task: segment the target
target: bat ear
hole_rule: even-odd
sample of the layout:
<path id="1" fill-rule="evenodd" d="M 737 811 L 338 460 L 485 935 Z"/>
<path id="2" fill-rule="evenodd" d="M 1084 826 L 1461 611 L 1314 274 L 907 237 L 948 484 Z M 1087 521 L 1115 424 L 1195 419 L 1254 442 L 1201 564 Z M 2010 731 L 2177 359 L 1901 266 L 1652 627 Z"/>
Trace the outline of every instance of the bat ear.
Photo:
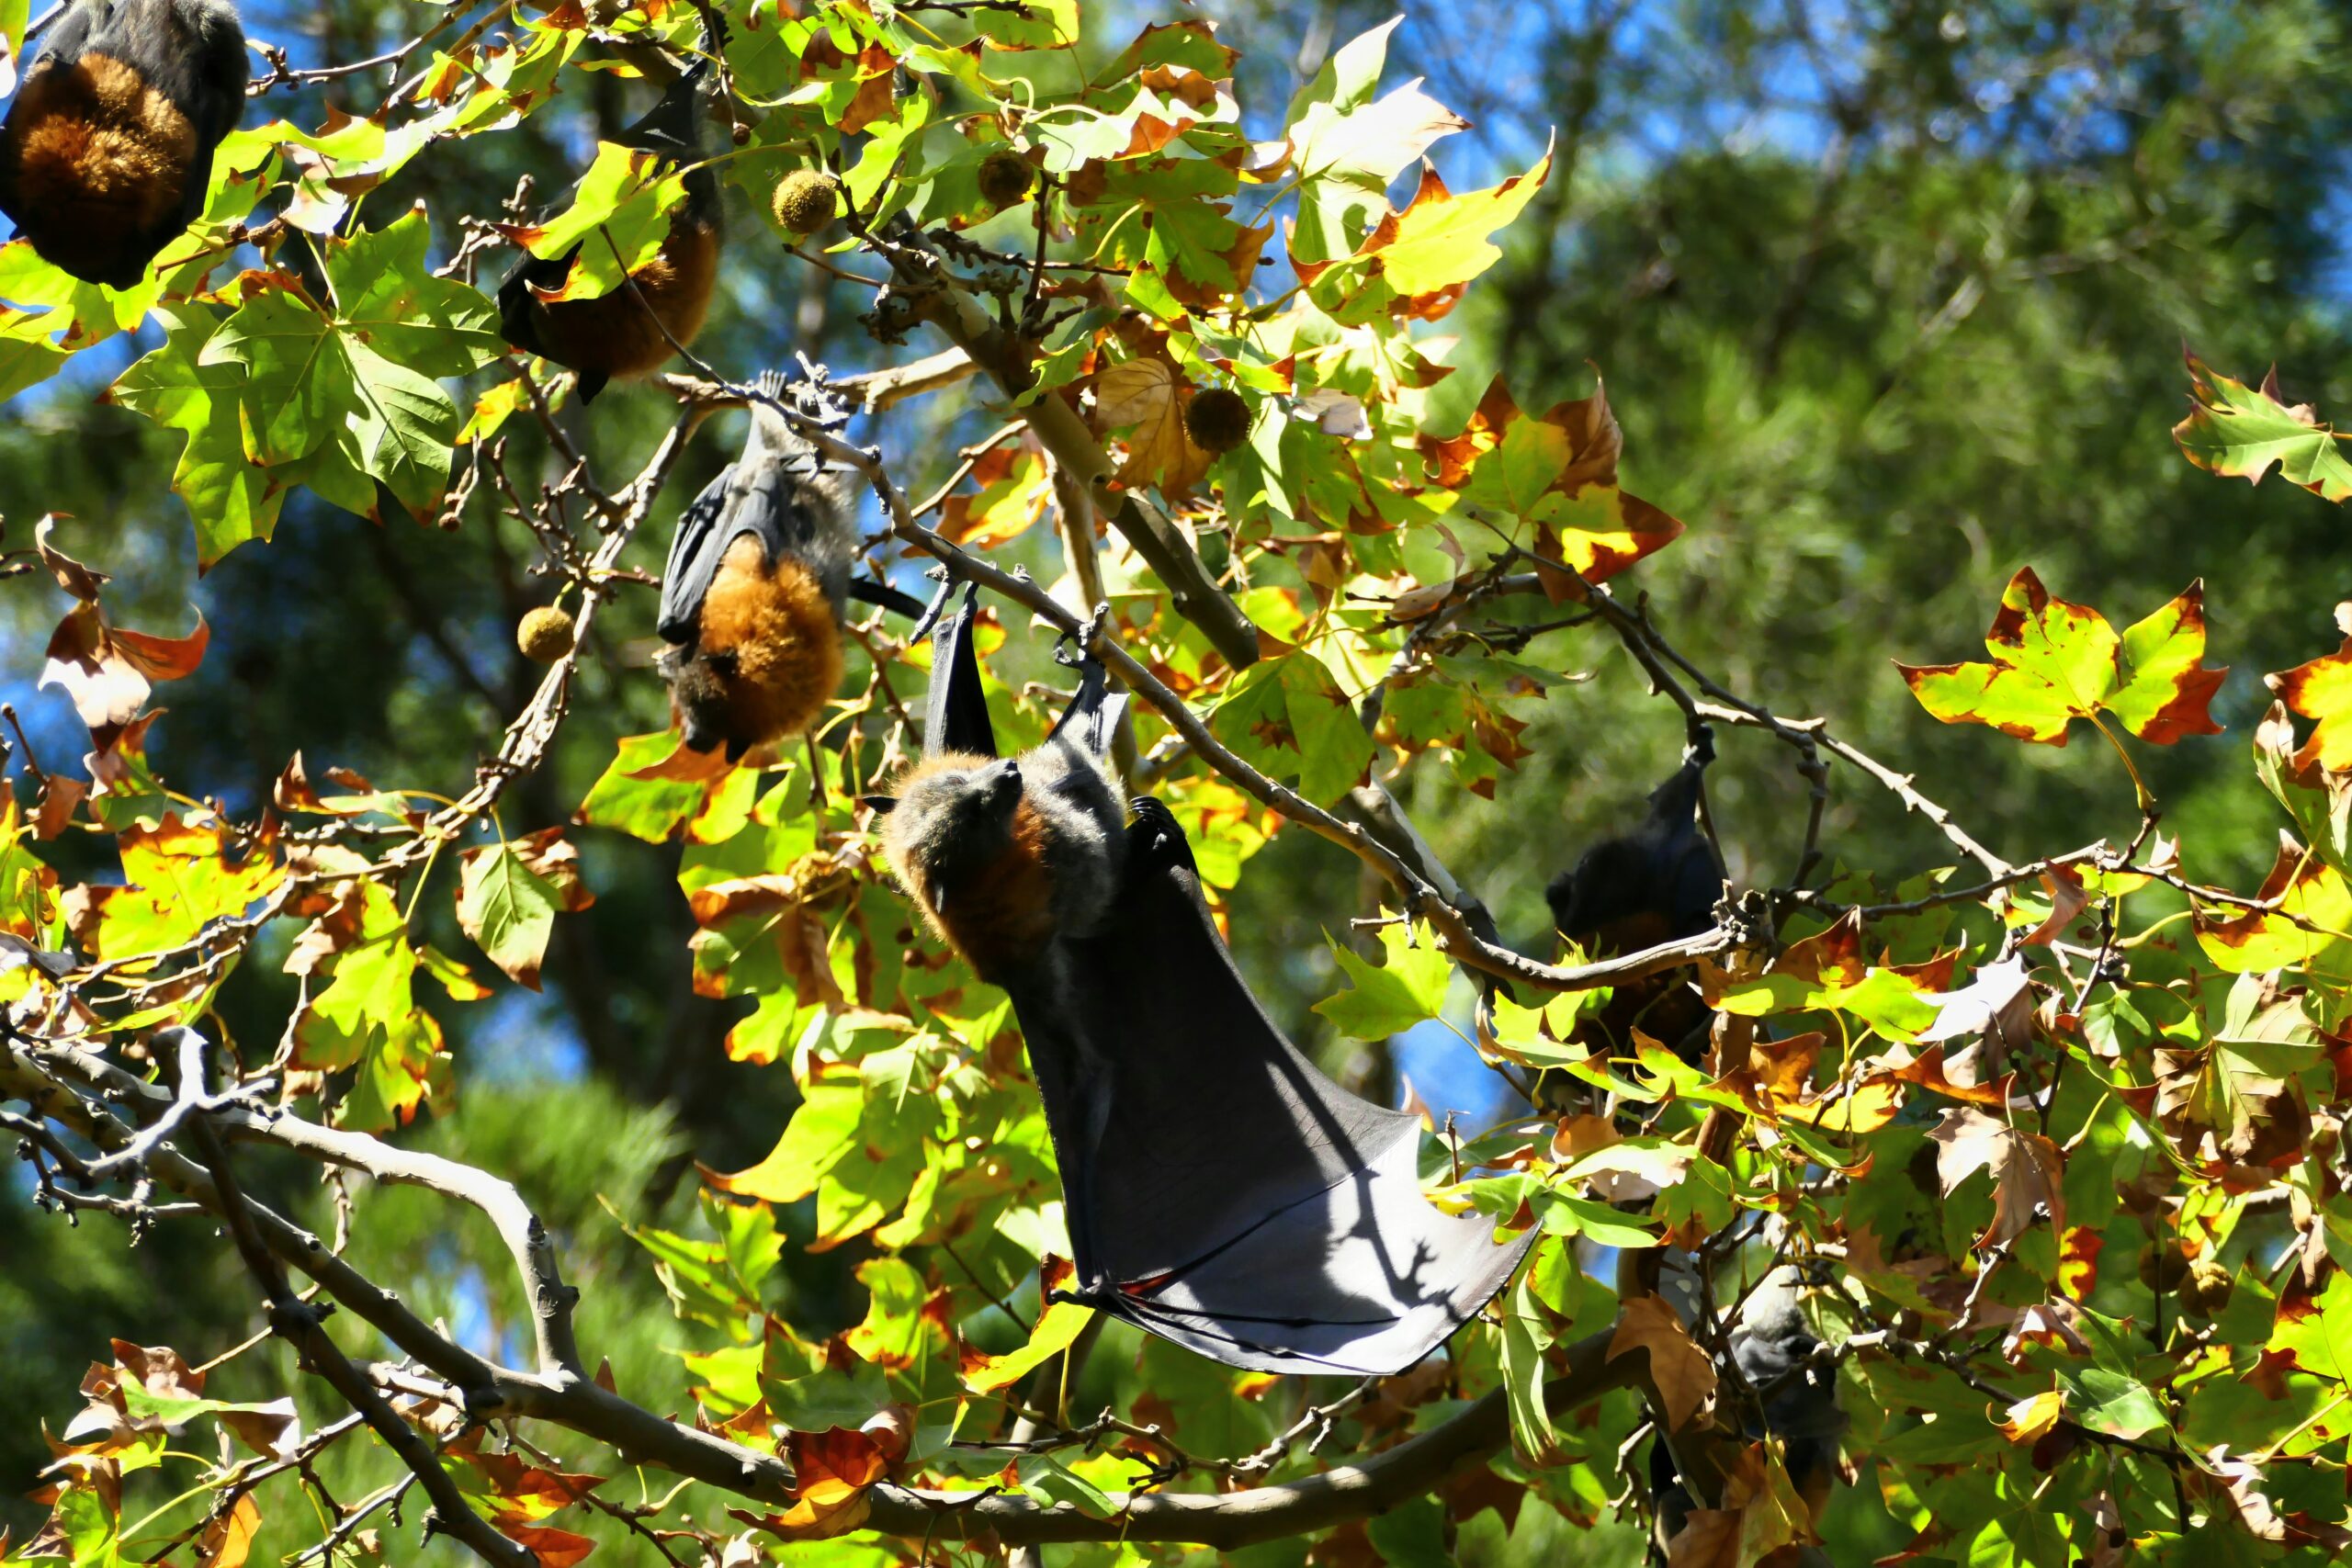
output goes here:
<path id="1" fill-rule="evenodd" d="M 888 815 L 899 803 L 896 797 L 874 795 L 860 796 L 860 803 L 878 815 Z"/>

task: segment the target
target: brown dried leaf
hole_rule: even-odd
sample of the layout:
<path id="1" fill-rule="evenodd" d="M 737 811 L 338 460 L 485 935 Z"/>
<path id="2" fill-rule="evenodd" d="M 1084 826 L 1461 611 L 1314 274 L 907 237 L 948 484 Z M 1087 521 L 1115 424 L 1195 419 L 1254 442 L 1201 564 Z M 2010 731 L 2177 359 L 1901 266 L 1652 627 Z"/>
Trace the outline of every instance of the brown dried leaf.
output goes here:
<path id="1" fill-rule="evenodd" d="M 1978 1169 L 1990 1171 L 1995 1184 L 1995 1215 L 1979 1245 L 1995 1245 L 2010 1240 L 2034 1223 L 2037 1209 L 2046 1209 L 2053 1232 L 2064 1231 L 2064 1158 L 2051 1140 L 2009 1125 L 1970 1106 L 1948 1109 L 1929 1137 L 1939 1145 L 1937 1159 L 1939 1184 L 1947 1196 Z"/>
<path id="2" fill-rule="evenodd" d="M 1193 444 L 1185 427 L 1184 409 L 1194 390 L 1171 362 L 1158 355 L 1143 355 L 1103 369 L 1095 378 L 1095 415 L 1098 430 L 1128 429 L 1126 459 L 1115 476 L 1120 484 L 1132 488 L 1156 484 L 1167 495 L 1180 495 L 1189 491 L 1214 461 L 1213 455 Z"/>
<path id="3" fill-rule="evenodd" d="M 1669 1568 L 1753 1568 L 1783 1549 L 1814 1540 L 1809 1512 L 1782 1465 L 1763 1442 L 1745 1447 L 1730 1466 L 1719 1507 L 1693 1510 L 1685 1527 L 1668 1546 Z"/>
<path id="4" fill-rule="evenodd" d="M 1686 1430 L 1695 1417 L 1713 1405 L 1718 1380 L 1712 1358 L 1690 1337 L 1679 1317 L 1661 1296 L 1650 1293 L 1624 1303 L 1606 1359 L 1612 1360 L 1635 1349 L 1648 1352 L 1651 1380 L 1666 1407 L 1664 1412 L 1671 1431 Z"/>
<path id="5" fill-rule="evenodd" d="M 74 812 L 88 795 L 88 784 L 80 779 L 62 774 L 51 774 L 44 781 L 33 823 L 36 839 L 46 841 L 57 838 L 70 823 Z"/>
<path id="6" fill-rule="evenodd" d="M 95 570 L 53 547 L 51 541 L 57 521 L 62 514 L 51 513 L 43 516 L 36 525 L 35 534 L 37 553 L 60 587 L 78 601 L 94 604 L 99 596 L 100 585 L 109 579 L 107 574 Z"/>

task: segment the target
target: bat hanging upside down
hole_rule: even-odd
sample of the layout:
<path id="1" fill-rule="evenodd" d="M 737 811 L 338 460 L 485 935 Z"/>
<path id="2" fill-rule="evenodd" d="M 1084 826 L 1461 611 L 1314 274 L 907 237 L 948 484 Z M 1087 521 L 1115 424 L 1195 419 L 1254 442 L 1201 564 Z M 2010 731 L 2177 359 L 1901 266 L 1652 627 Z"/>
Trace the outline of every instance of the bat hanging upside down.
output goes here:
<path id="1" fill-rule="evenodd" d="M 665 572 L 658 630 L 669 646 L 658 658 L 687 747 L 703 752 L 722 746 L 732 761 L 753 746 L 806 731 L 838 688 L 843 668 L 841 622 L 851 592 L 903 609 L 914 602 L 877 585 L 850 581 L 859 543 L 846 473 L 824 468 L 821 458 L 770 403 L 786 390 L 782 376 L 767 371 L 759 378 L 749 437 L 742 457 L 716 478 L 681 516 Z"/>
<path id="2" fill-rule="evenodd" d="M 1696 731 L 1680 768 L 1649 795 L 1645 818 L 1631 831 L 1589 847 L 1573 868 L 1555 878 L 1545 891 L 1559 932 L 1577 942 L 1589 956 L 1623 955 L 1709 931 L 1724 876 L 1710 841 L 1697 828 L 1702 773 L 1713 757 L 1712 734 L 1703 728 Z M 1612 1045 L 1623 1048 L 1636 1027 L 1689 1057 L 1697 1055 L 1712 1015 L 1697 998 L 1684 972 L 1671 971 L 1619 987 L 1595 1022 Z"/>
<path id="3" fill-rule="evenodd" d="M 982 979 L 998 984 L 1034 967 L 1058 938 L 1089 936 L 1106 916 L 1120 886 L 1126 840 L 1125 795 L 1099 761 L 1074 739 L 1067 723 L 1041 746 L 1014 760 L 951 751 L 931 753 L 901 778 L 895 801 L 877 797 L 868 803 L 888 813 L 882 834 L 888 861 L 936 933 L 966 958 Z"/>
<path id="4" fill-rule="evenodd" d="M 236 10 L 225 0 L 76 0 L 30 63 L 0 130 L 0 207 L 43 259 L 82 280 L 124 289 L 141 283 L 155 255 L 203 212 L 218 146 L 242 118 L 249 72 L 244 38 Z"/>
<path id="5" fill-rule="evenodd" d="M 685 197 L 672 214 L 669 231 L 655 256 L 604 296 L 586 299 L 544 300 L 532 288 L 558 289 L 570 275 L 580 246 L 555 257 L 525 256 L 501 285 L 498 295 L 503 334 L 510 344 L 574 370 L 582 401 L 592 401 L 612 379 L 648 376 L 696 337 L 703 324 L 716 279 L 720 243 L 721 198 L 716 177 L 708 167 L 691 167 L 684 175 Z M 699 156 L 700 91 L 709 62 L 700 59 L 672 85 L 652 109 L 616 137 L 619 143 L 692 164 Z M 607 243 L 600 235 L 583 243 Z"/>

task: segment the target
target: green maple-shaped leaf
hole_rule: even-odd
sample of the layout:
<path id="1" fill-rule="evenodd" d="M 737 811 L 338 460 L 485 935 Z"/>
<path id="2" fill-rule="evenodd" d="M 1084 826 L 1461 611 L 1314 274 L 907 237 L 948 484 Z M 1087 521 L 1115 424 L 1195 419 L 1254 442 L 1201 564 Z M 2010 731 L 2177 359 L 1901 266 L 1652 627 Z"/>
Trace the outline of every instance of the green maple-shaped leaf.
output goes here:
<path id="1" fill-rule="evenodd" d="M 1361 324 L 1388 315 L 1436 320 L 1453 308 L 1467 283 L 1487 270 L 1502 254 L 1491 237 L 1519 216 L 1547 178 L 1553 156 L 1548 149 L 1533 167 L 1490 188 L 1454 197 L 1432 167 L 1424 164 L 1419 185 L 1404 209 L 1388 212 L 1362 241 L 1353 254 L 1335 261 L 1317 261 L 1295 251 L 1293 263 L 1315 303 L 1346 324 Z"/>
<path id="2" fill-rule="evenodd" d="M 1076 0 L 1025 0 L 1017 7 L 985 6 L 972 13 L 973 27 L 989 46 L 1001 51 L 1074 49 L 1080 36 L 1080 8 Z"/>
<path id="3" fill-rule="evenodd" d="M 2260 908 L 2220 907 L 2199 910 L 2194 928 L 2203 953 L 2218 968 L 2236 975 L 2282 969 L 2298 969 L 2314 983 L 2306 1002 L 2312 1016 L 2332 1029 L 2352 1013 L 2352 886 L 2341 872 L 2284 838 L 2269 874 L 2257 892 Z"/>
<path id="4" fill-rule="evenodd" d="M 2337 1269 L 2316 1294 L 2304 1288 L 2292 1288 L 2281 1296 L 2274 1327 L 2265 1348 L 2294 1367 L 2337 1384 L 2352 1384 L 2352 1276 Z"/>
<path id="5" fill-rule="evenodd" d="M 1298 793 L 1316 804 L 1328 806 L 1358 783 L 1374 758 L 1374 744 L 1329 670 L 1309 653 L 1295 652 L 1251 665 L 1211 717 L 1211 729 L 1217 739 L 1261 771 L 1276 778 L 1295 777 Z"/>
<path id="6" fill-rule="evenodd" d="M 1592 582 L 1611 578 L 1680 536 L 1685 525 L 1652 503 L 1624 491 L 1618 483 L 1623 435 L 1600 386 L 1589 398 L 1562 402 L 1538 416 L 1522 413 L 1501 378 L 1490 384 L 1462 434 L 1450 439 L 1421 435 L 1417 447 L 1438 482 L 1478 504 L 1527 519 L 1537 526 L 1536 553 Z"/>
<path id="7" fill-rule="evenodd" d="M 456 908 L 461 928 L 509 977 L 531 989 L 539 989 L 539 972 L 560 899 L 557 889 L 504 843 L 469 852 L 463 860 Z"/>
<path id="8" fill-rule="evenodd" d="M 184 433 L 188 438 L 171 481 L 196 522 L 199 566 L 207 569 L 243 541 L 269 538 L 281 508 L 288 475 L 252 466 L 245 457 L 238 392 L 244 374 L 235 363 L 207 362 L 202 355 L 220 320 L 196 306 L 164 306 L 158 310 L 165 324 L 165 343 L 130 367 L 105 394 L 107 400 L 139 412 L 160 424 Z"/>
<path id="9" fill-rule="evenodd" d="M 2275 366 L 2257 389 L 2214 371 L 2191 354 L 2187 356 L 2191 380 L 2191 412 L 2172 430 L 2185 456 L 2193 463 L 2220 476 L 2243 478 L 2256 484 L 2275 465 L 2283 478 L 2334 502 L 2352 495 L 2352 467 L 2338 446 L 2344 437 L 2318 420 L 2311 405 L 2286 405 L 2279 393 Z"/>
<path id="10" fill-rule="evenodd" d="M 407 935 L 405 918 L 381 884 L 362 884 L 356 938 L 333 955 L 330 982 L 296 1018 L 294 1064 L 322 1071 L 356 1070 L 334 1116 L 336 1124 L 370 1131 L 407 1122 L 426 1101 L 446 1092 L 449 1072 L 441 1027 L 417 1004 L 413 986 L 419 958 Z"/>
<path id="11" fill-rule="evenodd" d="M 166 344 L 129 368 L 109 391 L 110 398 L 189 435 L 175 482 L 198 523 L 200 564 L 208 567 L 241 542 L 270 535 L 286 489 L 303 483 L 339 506 L 373 518 L 379 482 L 421 520 L 436 509 L 446 487 L 461 413 L 436 380 L 480 369 L 505 353 L 490 300 L 465 285 L 432 277 L 426 265 L 427 227 L 422 212 L 413 211 L 383 230 L 323 245 L 329 299 L 318 302 L 282 275 L 253 274 L 243 305 L 224 321 L 190 308 L 164 307 Z"/>
<path id="12" fill-rule="evenodd" d="M 1985 639 L 1993 661 L 1926 666 L 1896 665 L 1923 707 L 1945 723 L 1981 723 L 2024 739 L 2064 746 L 2071 720 L 2109 714 L 2133 735 L 2165 745 L 2187 735 L 2221 733 L 2207 709 L 2227 670 L 2202 666 L 2206 634 L 2199 581 L 2119 636 L 2097 610 L 2052 597 L 2030 567 L 2011 579 Z"/>
<path id="13" fill-rule="evenodd" d="M 1335 942 L 1329 944 L 1351 987 L 1319 1002 L 1314 1009 L 1351 1038 L 1373 1041 L 1385 1040 L 1441 1014 L 1453 975 L 1453 963 L 1426 942 L 1416 946 L 1405 927 L 1382 927 L 1383 963 L 1374 965 Z"/>

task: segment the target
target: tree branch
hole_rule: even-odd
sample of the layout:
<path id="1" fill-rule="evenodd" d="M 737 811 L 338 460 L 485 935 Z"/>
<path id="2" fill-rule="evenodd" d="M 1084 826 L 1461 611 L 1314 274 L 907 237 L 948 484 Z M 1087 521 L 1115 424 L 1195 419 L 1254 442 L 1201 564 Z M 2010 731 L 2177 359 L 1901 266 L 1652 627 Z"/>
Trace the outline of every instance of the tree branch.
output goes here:
<path id="1" fill-rule="evenodd" d="M 164 1144 L 147 1157 L 153 1179 L 201 1203 L 278 1267 L 291 1267 L 316 1280 L 334 1301 L 458 1392 L 474 1419 L 543 1419 L 613 1447 L 626 1462 L 649 1464 L 752 1500 L 779 1506 L 794 1499 L 791 1468 L 780 1458 L 652 1414 L 573 1371 L 530 1374 L 495 1365 L 454 1344 L 290 1221 L 219 1177 L 224 1161 L 198 1162 Z M 1187 1542 L 1226 1549 L 1361 1518 L 1425 1492 L 1453 1467 L 1494 1450 L 1509 1438 L 1506 1397 L 1498 1390 L 1430 1431 L 1363 1461 L 1285 1484 L 1226 1494 L 1136 1493 L 1116 1497 L 1114 1516 L 1097 1519 L 1071 1506 L 998 1495 L 945 1493 L 879 1484 L 870 1493 L 869 1528 L 902 1537 L 967 1539 L 985 1532 L 1008 1544 L 1131 1539 Z M 0 1094 L 28 1100 L 39 1113 L 107 1148 L 129 1144 L 135 1133 L 96 1096 L 129 1091 L 151 1100 L 158 1091 L 90 1053 L 70 1046 L 0 1039 Z M 1565 1410 L 1641 1379 L 1645 1360 L 1635 1355 L 1608 1360 L 1606 1332 L 1569 1348 L 1566 1372 L 1546 1388 L 1551 1407 Z M 320 1159 L 361 1153 L 325 1130 L 299 1125 L 291 1132 L 238 1124 L 238 1135 L 268 1138 Z M 479 1192 L 500 1183 L 476 1171 L 452 1179 L 446 1161 L 431 1161 L 431 1187 Z M 322 1328 L 288 1322 L 306 1351 L 327 1339 Z M 363 1373 L 345 1360 L 358 1386 L 378 1399 Z M 410 1165 L 411 1177 L 386 1177 L 424 1180 L 427 1167 Z M 334 1362 L 320 1357 L 322 1373 L 334 1382 Z M 401 1163 L 430 1158 L 384 1151 Z M 58 1072 L 85 1087 L 69 1093 Z"/>
<path id="2" fill-rule="evenodd" d="M 1204 565 L 1163 509 L 1142 490 L 1111 488 L 1115 466 L 1070 403 L 1049 392 L 1015 412 L 1027 422 L 1043 445 L 1159 577 L 1179 614 L 1200 627 L 1227 664 L 1238 671 L 1259 658 L 1258 630 L 1211 579 Z M 932 316 L 942 331 L 1010 397 L 1018 398 L 1034 381 L 1025 341 L 992 321 L 976 300 L 935 265 L 921 276 L 903 247 L 892 247 L 888 253 L 903 278 L 939 290 L 940 307 Z"/>
<path id="3" fill-rule="evenodd" d="M 1285 1484 L 1220 1495 L 1149 1493 L 1112 1496 L 1117 1511 L 1108 1519 L 1097 1519 L 1069 1505 L 1046 1505 L 1002 1495 L 934 1493 L 880 1485 L 871 1495 L 870 1526 L 891 1534 L 962 1540 L 989 1534 L 1009 1544 L 1116 1540 L 1185 1542 L 1229 1551 L 1260 1541 L 1300 1535 L 1368 1517 L 1430 1491 L 1454 1467 L 1491 1453 L 1510 1438 L 1506 1394 L 1497 1389 L 1428 1432 L 1371 1457 Z M 1608 1357 L 1611 1331 L 1578 1341 L 1566 1350 L 1567 1371 L 1546 1385 L 1546 1404 L 1556 1410 L 1571 1409 L 1614 1389 L 1633 1386 L 1646 1374 L 1646 1356 Z"/>
<path id="4" fill-rule="evenodd" d="M 202 1111 L 194 1113 L 190 1123 L 210 1166 L 220 1213 L 240 1255 L 263 1289 L 271 1329 L 295 1348 L 300 1363 L 326 1382 L 401 1461 L 423 1486 L 434 1507 L 425 1524 L 427 1536 L 437 1531 L 458 1540 L 487 1562 L 515 1568 L 532 1568 L 537 1558 L 532 1551 L 503 1534 L 469 1506 L 435 1452 L 419 1433 L 395 1413 L 324 1329 L 320 1311 L 293 1293 L 279 1260 L 254 1232 L 251 1210 L 233 1177 L 228 1153 Z M 200 1050 L 195 1069 L 201 1086 Z"/>

